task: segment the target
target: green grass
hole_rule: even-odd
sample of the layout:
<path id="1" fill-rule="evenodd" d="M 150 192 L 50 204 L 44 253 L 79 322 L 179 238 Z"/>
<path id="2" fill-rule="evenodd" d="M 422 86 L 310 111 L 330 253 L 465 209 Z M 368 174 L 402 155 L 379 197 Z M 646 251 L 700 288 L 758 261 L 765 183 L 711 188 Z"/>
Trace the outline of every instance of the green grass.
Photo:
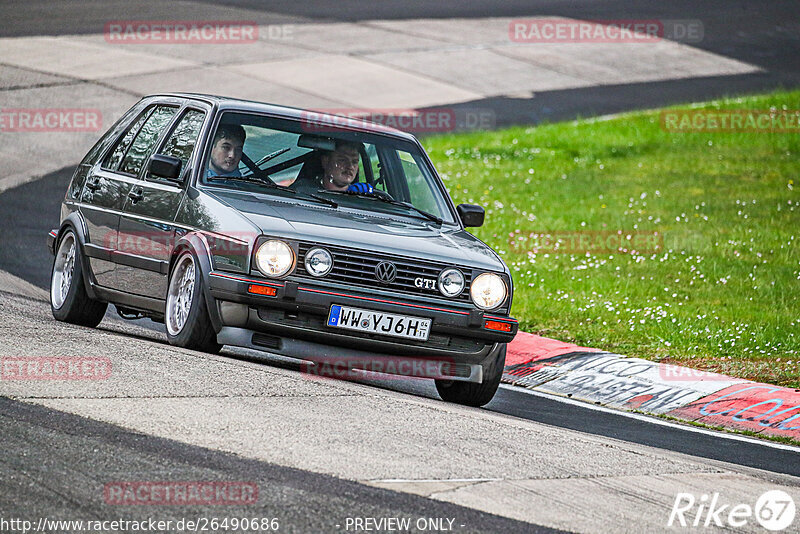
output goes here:
<path id="1" fill-rule="evenodd" d="M 423 141 L 456 203 L 477 203 L 487 208 L 486 224 L 473 232 L 500 253 L 511 269 L 516 287 L 512 313 L 520 320 L 522 330 L 623 354 L 690 366 L 800 389 L 800 206 L 800 135 L 793 133 L 671 133 L 662 129 L 657 111 L 628 114 L 605 120 L 585 120 L 492 132 L 447 135 L 427 138 Z M 529 233 L 544 231 L 584 232 L 589 231 L 660 232 L 665 248 L 654 253 L 559 253 L 530 250 Z M 800 90 L 711 102 L 697 108 L 800 110 Z"/>

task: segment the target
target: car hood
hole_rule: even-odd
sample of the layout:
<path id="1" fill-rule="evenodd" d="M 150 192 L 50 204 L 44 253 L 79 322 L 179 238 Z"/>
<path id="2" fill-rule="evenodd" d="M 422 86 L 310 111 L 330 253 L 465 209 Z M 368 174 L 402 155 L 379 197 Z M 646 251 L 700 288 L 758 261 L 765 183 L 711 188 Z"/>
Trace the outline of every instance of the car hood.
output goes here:
<path id="1" fill-rule="evenodd" d="M 440 226 L 421 219 L 353 210 L 340 206 L 337 210 L 320 204 L 289 199 L 285 200 L 242 192 L 214 192 L 215 196 L 237 210 L 266 235 L 317 243 L 364 249 L 391 255 L 410 257 L 501 272 L 507 271 L 504 264 L 490 247 L 463 229 L 445 224 Z"/>

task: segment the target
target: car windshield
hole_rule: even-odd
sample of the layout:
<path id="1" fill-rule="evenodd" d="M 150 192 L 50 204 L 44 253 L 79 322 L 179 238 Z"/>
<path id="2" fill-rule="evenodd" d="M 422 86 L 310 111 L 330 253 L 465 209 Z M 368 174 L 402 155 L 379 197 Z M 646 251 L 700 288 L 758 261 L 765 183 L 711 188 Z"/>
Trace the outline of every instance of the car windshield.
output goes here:
<path id="1" fill-rule="evenodd" d="M 225 112 L 220 119 L 207 155 L 201 183 L 211 186 L 312 201 L 325 200 L 331 206 L 413 218 L 421 221 L 455 223 L 443 188 L 416 144 L 388 136 L 336 129 L 301 120 L 278 119 L 250 113 Z"/>

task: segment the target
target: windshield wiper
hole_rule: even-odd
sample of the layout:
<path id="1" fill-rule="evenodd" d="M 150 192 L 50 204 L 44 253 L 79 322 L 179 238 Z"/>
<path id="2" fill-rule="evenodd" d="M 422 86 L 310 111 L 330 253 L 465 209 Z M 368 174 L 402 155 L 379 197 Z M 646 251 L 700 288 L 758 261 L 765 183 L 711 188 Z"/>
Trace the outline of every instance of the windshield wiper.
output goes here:
<path id="1" fill-rule="evenodd" d="M 326 193 L 331 193 L 353 195 L 361 197 L 369 198 L 394 205 L 400 206 L 414 211 L 425 218 L 439 225 L 443 224 L 443 219 L 435 215 L 416 207 L 413 204 L 396 200 L 388 195 L 388 194 L 360 193 L 353 191 L 331 191 L 325 190 Z"/>
<path id="2" fill-rule="evenodd" d="M 272 189 L 276 189 L 290 193 L 295 196 L 307 199 L 312 199 L 320 203 L 325 204 L 334 208 L 338 208 L 338 203 L 332 200 L 310 193 L 301 192 L 288 187 L 279 185 L 269 180 L 265 180 L 257 177 L 249 176 L 215 176 L 206 179 L 210 181 L 221 180 L 228 180 L 239 181 L 247 183 L 253 183 L 265 186 Z"/>
<path id="3" fill-rule="evenodd" d="M 377 197 L 381 200 L 392 204 L 406 207 L 415 211 L 419 214 L 428 219 L 434 222 L 438 225 L 442 225 L 443 219 L 435 215 L 424 210 L 420 209 L 408 202 L 403 202 L 392 199 Z"/>
<path id="4" fill-rule="evenodd" d="M 211 181 L 229 180 L 234 181 L 240 181 L 248 183 L 253 183 L 261 185 L 266 185 L 270 187 L 277 186 L 273 182 L 260 178 L 254 175 L 226 176 L 221 176 L 217 175 L 206 178 L 206 180 Z"/>
<path id="5" fill-rule="evenodd" d="M 282 186 L 274 183 L 271 187 L 284 191 L 290 192 L 295 196 L 309 198 L 328 205 L 334 208 L 338 208 L 338 203 L 330 199 L 325 198 L 312 193 L 298 191 L 285 186 Z"/>

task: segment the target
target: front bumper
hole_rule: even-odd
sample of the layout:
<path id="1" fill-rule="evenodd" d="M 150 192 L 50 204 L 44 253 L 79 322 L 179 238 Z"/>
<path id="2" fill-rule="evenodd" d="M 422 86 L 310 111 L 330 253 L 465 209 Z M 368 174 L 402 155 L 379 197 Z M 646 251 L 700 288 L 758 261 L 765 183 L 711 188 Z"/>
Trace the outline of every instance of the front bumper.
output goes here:
<path id="1" fill-rule="evenodd" d="M 517 331 L 517 321 L 509 317 L 495 316 L 476 309 L 467 309 L 414 299 L 404 295 L 389 296 L 359 288 L 342 288 L 341 284 L 324 285 L 320 282 L 303 280 L 274 280 L 215 271 L 209 274 L 209 291 L 215 302 L 225 331 L 225 327 L 244 329 L 254 332 L 250 343 L 281 354 L 289 339 L 373 354 L 377 356 L 398 355 L 413 358 L 444 358 L 460 364 L 482 364 L 497 345 L 512 341 Z M 327 317 L 332 304 L 340 305 L 432 319 L 429 339 L 424 342 L 369 333 L 335 329 L 326 326 Z M 255 295 L 247 291 L 251 285 L 275 289 L 275 296 Z M 486 328 L 487 321 L 507 325 L 508 333 Z M 237 331 L 235 344 L 241 345 L 243 340 L 241 332 Z"/>

